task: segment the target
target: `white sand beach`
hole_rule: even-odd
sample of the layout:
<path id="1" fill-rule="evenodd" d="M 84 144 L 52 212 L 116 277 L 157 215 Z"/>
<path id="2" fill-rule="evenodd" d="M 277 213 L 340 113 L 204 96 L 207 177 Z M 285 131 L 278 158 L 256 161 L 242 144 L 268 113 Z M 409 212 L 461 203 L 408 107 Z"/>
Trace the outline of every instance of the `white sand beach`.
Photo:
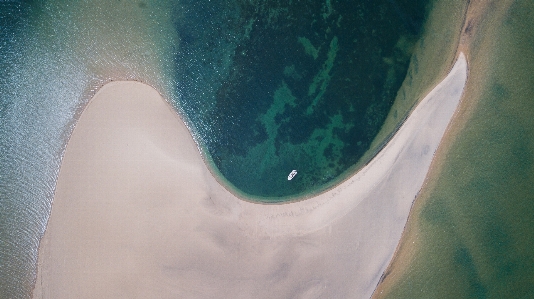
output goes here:
<path id="1" fill-rule="evenodd" d="M 434 154 L 459 103 L 467 76 L 467 61 L 461 53 L 457 62 L 447 77 L 426 96 L 388 144 L 367 166 L 333 189 L 310 199 L 287 204 L 265 205 L 240 200 L 218 183 L 207 168 L 187 128 L 175 112 L 152 87 L 136 82 L 113 82 L 106 85 L 95 95 L 77 123 L 63 159 L 49 222 L 40 246 L 37 280 L 32 298 L 366 298 L 370 297 L 394 253 L 405 225 L 412 203 L 423 184 Z"/>

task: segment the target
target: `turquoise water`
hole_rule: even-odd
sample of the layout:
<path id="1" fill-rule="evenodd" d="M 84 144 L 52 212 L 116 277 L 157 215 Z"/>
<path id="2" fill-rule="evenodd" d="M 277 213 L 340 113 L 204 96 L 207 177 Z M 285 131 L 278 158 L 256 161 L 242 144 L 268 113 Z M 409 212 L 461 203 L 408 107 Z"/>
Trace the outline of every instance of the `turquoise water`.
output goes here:
<path id="1" fill-rule="evenodd" d="M 0 1 L 0 265 L 0 298 L 27 298 L 33 286 L 38 244 L 46 226 L 62 155 L 77 118 L 85 105 L 98 88 L 111 80 L 138 80 L 154 86 L 178 109 L 183 112 L 196 139 L 206 150 L 206 156 L 231 185 L 244 193 L 279 202 L 289 196 L 317 191 L 328 187 L 362 157 L 384 122 L 407 71 L 412 49 L 420 33 L 426 10 L 424 1 L 363 1 L 355 2 L 319 1 L 279 3 L 272 1 L 119 1 Z M 300 174 L 288 185 L 287 173 L 297 168 Z"/>
<path id="2" fill-rule="evenodd" d="M 40 52 L 37 48 L 30 56 L 28 46 L 34 42 L 33 37 L 26 34 L 31 30 L 29 19 L 33 12 L 29 6 L 14 2 L 0 2 L 2 37 L 0 49 L 2 60 L 0 103 L 0 167 L 1 171 L 0 178 L 0 250 L 0 298 L 20 298 L 32 287 L 36 250 L 46 217 L 50 209 L 50 203 L 60 162 L 60 152 L 64 142 L 63 132 L 74 115 L 75 104 L 70 97 L 81 88 L 75 83 L 67 88 L 62 88 L 60 80 L 71 80 L 76 78 L 76 72 L 72 79 L 67 77 L 69 73 L 61 74 L 66 65 L 58 65 L 56 70 L 45 68 L 53 63 L 52 54 Z M 43 79 L 59 79 L 52 83 Z M 50 95 L 58 91 L 57 98 Z"/>

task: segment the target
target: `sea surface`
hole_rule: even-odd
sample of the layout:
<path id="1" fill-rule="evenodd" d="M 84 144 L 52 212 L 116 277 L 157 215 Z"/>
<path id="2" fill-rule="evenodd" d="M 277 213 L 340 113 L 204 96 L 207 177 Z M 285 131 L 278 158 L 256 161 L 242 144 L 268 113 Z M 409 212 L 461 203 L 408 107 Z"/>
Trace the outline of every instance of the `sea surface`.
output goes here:
<path id="1" fill-rule="evenodd" d="M 0 298 L 28 298 L 34 283 L 39 241 L 46 227 L 63 152 L 77 119 L 92 96 L 102 85 L 113 80 L 137 80 L 152 85 L 181 113 L 212 171 L 226 187 L 248 200 L 275 203 L 315 194 L 331 187 L 365 164 L 385 143 L 425 92 L 441 79 L 453 62 L 459 24 L 428 16 L 443 15 L 445 1 L 382 0 L 378 1 L 211 1 L 207 0 L 157 1 L 33 1 L 0 0 Z M 478 153 L 499 154 L 499 148 L 479 148 Z M 293 168 L 299 171 L 290 183 L 286 177 Z M 520 128 L 509 122 L 511 132 Z M 474 142 L 480 135 L 465 137 Z M 514 208 L 524 207 L 520 199 Z M 528 125 L 520 127 L 528 135 Z M 508 140 L 514 144 L 523 138 Z M 442 30 L 446 23 L 452 30 Z"/>

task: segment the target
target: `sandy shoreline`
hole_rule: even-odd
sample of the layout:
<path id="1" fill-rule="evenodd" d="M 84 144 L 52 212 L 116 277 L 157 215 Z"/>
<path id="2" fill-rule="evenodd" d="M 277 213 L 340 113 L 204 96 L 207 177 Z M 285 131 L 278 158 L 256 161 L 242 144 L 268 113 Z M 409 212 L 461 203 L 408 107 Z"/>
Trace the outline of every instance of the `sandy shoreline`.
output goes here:
<path id="1" fill-rule="evenodd" d="M 51 216 L 39 250 L 38 275 L 33 298 L 313 298 L 317 297 L 348 298 L 370 297 L 396 248 L 413 200 L 420 189 L 435 151 L 460 99 L 466 77 L 466 63 L 462 53 L 448 77 L 424 99 L 389 143 L 367 166 L 334 189 L 304 201 L 280 205 L 263 205 L 239 200 L 220 185 L 206 167 L 188 130 L 178 116 L 152 87 L 136 82 L 113 82 L 103 87 L 95 96 L 82 115 L 68 144 L 59 177 Z"/>

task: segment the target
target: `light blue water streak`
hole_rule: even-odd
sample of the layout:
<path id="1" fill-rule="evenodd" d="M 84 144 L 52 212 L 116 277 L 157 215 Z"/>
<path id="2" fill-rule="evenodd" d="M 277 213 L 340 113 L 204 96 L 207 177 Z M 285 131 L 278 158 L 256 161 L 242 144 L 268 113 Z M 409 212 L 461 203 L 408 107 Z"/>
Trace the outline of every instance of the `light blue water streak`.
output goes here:
<path id="1" fill-rule="evenodd" d="M 126 45 L 109 45 L 114 36 L 105 41 L 92 31 L 92 22 L 100 19 L 98 14 L 79 23 L 80 16 L 76 14 L 76 9 L 65 9 L 59 1 L 27 5 L 21 2 L 0 2 L 0 58 L 0 163 L 0 298 L 29 298 L 35 278 L 38 246 L 50 214 L 56 181 L 59 173 L 61 158 L 75 123 L 83 108 L 97 89 L 109 80 L 138 80 L 150 83 L 160 90 L 167 90 L 155 69 L 134 59 L 134 55 L 121 55 L 125 47 L 138 52 L 145 49 Z M 88 47 L 80 47 L 80 42 L 83 38 Z M 83 1 L 75 3 L 87 5 L 92 3 Z M 168 65 L 173 66 L 173 61 L 165 61 Z M 145 48 L 157 48 L 153 44 Z M 174 84 L 170 79 L 165 84 Z"/>
<path id="2" fill-rule="evenodd" d="M 60 163 L 61 154 L 64 148 L 66 139 L 72 129 L 73 118 L 80 105 L 80 98 L 89 79 L 83 73 L 84 69 L 67 53 L 50 53 L 47 48 L 38 47 L 37 36 L 26 36 L 24 40 L 25 45 L 16 51 L 25 59 L 13 59 L 12 72 L 1 89 L 0 102 L 3 108 L 1 119 L 0 134 L 2 153 L 0 160 L 1 182 L 1 222 L 2 241 L 0 255 L 0 262 L 2 274 L 2 298 L 17 298 L 23 296 L 24 290 L 32 285 L 35 273 L 36 252 L 40 238 L 43 234 L 50 208 Z M 58 61 L 58 56 L 64 58 Z"/>

